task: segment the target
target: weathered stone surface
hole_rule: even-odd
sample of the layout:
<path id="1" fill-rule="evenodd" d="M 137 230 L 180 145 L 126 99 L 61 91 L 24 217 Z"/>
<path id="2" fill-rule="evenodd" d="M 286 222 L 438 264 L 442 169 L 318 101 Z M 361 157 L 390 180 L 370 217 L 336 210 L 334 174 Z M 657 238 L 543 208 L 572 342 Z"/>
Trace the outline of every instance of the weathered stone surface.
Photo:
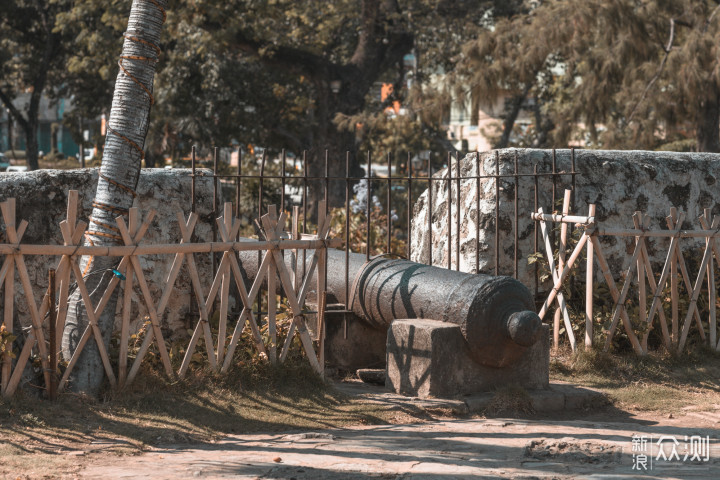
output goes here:
<path id="1" fill-rule="evenodd" d="M 385 348 L 386 330 L 375 328 L 352 313 L 345 314 L 333 312 L 329 309 L 326 313 L 326 326 L 325 357 L 327 364 L 337 367 L 343 370 L 354 371 L 361 368 L 375 368 L 382 367 L 385 361 Z"/>
<path id="2" fill-rule="evenodd" d="M 529 389 L 543 389 L 549 386 L 549 340 L 547 327 L 543 326 L 539 340 L 526 350 L 518 362 L 504 368 L 494 368 L 478 364 L 473 361 L 459 326 L 427 319 L 395 320 L 388 331 L 387 342 L 387 369 L 386 386 L 397 393 L 425 397 L 447 397 L 491 390 L 497 386 L 513 384 Z"/>
<path id="3" fill-rule="evenodd" d="M 666 228 L 665 218 L 673 206 L 686 213 L 685 228 L 699 228 L 697 218 L 705 208 L 711 208 L 714 214 L 720 213 L 720 190 L 716 187 L 720 174 L 720 154 L 629 151 L 576 150 L 576 213 L 586 215 L 589 203 L 597 206 L 597 219 L 603 228 L 632 228 L 632 213 L 640 209 L 652 218 L 652 228 Z M 476 227 L 479 221 L 479 271 L 485 273 L 495 273 L 495 180 L 487 177 L 480 182 L 480 211 L 478 216 L 477 205 L 478 194 L 476 179 L 462 180 L 460 187 L 460 209 L 457 204 L 457 184 L 453 179 L 451 190 L 452 250 L 450 256 L 452 267 L 456 268 L 456 218 L 460 211 L 460 271 L 476 272 Z M 435 182 L 433 187 L 432 246 L 428 229 L 427 191 L 422 194 L 415 205 L 412 232 L 412 260 L 427 264 L 432 247 L 432 264 L 440 266 L 448 265 L 447 234 L 448 189 L 447 182 Z M 532 289 L 534 282 L 534 267 L 527 264 L 527 258 L 534 250 L 534 228 L 530 215 L 534 208 L 534 182 L 532 177 L 520 177 L 518 192 L 519 279 Z M 504 178 L 500 183 L 499 220 L 500 244 L 500 275 L 513 275 L 514 221 L 514 178 Z M 526 149 L 506 149 L 499 151 L 501 174 L 512 175 L 516 156 L 520 174 L 532 173 L 535 164 L 540 173 L 552 172 L 552 154 L 550 150 Z M 601 237 L 604 251 L 613 272 L 618 272 L 633 246 L 633 238 Z M 558 205 L 552 206 L 552 176 L 543 176 L 538 181 L 539 206 L 547 212 L 560 209 Z M 663 263 L 668 239 L 650 239 L 649 246 L 650 259 L 656 263 Z M 493 175 L 496 167 L 495 152 L 480 153 L 481 175 Z M 477 162 L 474 152 L 461 160 L 461 176 L 477 175 Z M 556 150 L 557 171 L 571 172 L 570 150 Z M 556 178 L 556 198 L 561 201 L 564 189 L 571 186 L 570 174 Z M 447 178 L 447 168 L 436 173 L 436 178 Z"/>
<path id="4" fill-rule="evenodd" d="M 97 169 L 79 170 L 41 170 L 25 173 L 0 174 L 0 201 L 15 197 L 17 205 L 17 223 L 24 219 L 28 221 L 27 230 L 22 240 L 23 244 L 62 244 L 62 238 L 58 224 L 65 219 L 68 190 L 79 190 L 78 220 L 89 221 L 98 175 Z M 151 208 L 158 212 L 142 243 L 170 243 L 179 241 L 180 235 L 175 212 L 182 211 L 187 218 L 191 209 L 191 182 L 190 171 L 185 169 L 143 169 L 138 183 L 135 203 L 144 217 Z M 190 303 L 191 285 L 184 266 L 176 282 L 163 319 L 163 328 L 173 335 L 184 336 L 192 320 L 188 316 Z M 195 231 L 198 241 L 212 240 L 212 180 L 201 172 L 196 179 L 197 212 L 200 217 Z M 173 255 L 149 255 L 141 257 L 141 264 L 156 302 L 160 297 L 173 259 Z M 48 287 L 48 269 L 57 265 L 59 257 L 47 256 L 26 256 L 25 259 L 36 299 L 40 299 Z M 31 325 L 30 315 L 20 282 L 16 275 L 15 285 L 16 299 L 15 313 L 16 323 L 25 326 Z M 135 282 L 131 332 L 147 314 L 142 295 Z M 197 254 L 196 261 L 203 285 L 210 285 L 210 256 Z"/>

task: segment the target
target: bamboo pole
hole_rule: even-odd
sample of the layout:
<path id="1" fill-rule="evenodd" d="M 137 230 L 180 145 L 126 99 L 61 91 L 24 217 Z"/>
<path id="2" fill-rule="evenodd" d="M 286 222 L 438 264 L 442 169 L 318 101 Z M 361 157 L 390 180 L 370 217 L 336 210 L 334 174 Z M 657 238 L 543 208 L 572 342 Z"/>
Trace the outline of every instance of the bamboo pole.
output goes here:
<path id="1" fill-rule="evenodd" d="M 693 287 L 684 257 L 684 256 L 680 247 L 678 243 L 676 250 L 677 263 L 679 266 L 682 278 L 686 288 L 688 294 L 693 291 Z M 705 335 L 700 316 L 698 311 L 694 309 L 694 313 L 693 315 L 698 326 L 700 335 L 702 340 L 705 341 Z"/>
<path id="2" fill-rule="evenodd" d="M 105 348 L 103 337 L 97 322 L 97 317 L 92 303 L 91 298 L 84 281 L 82 273 L 77 263 L 73 262 L 71 265 L 74 273 L 77 285 L 86 308 L 85 308 L 88 319 L 89 326 L 94 336 L 99 353 L 107 375 L 111 385 L 115 387 L 117 383 L 109 358 L 107 351 Z"/>
<path id="3" fill-rule="evenodd" d="M 251 287 L 250 292 L 246 292 L 245 286 L 243 282 L 237 259 L 234 255 L 230 257 L 230 264 L 235 280 L 236 286 L 240 294 L 243 305 L 243 309 L 239 317 L 229 344 L 221 372 L 225 372 L 229 369 L 233 355 L 239 340 L 246 321 L 249 323 L 257 351 L 267 357 L 267 353 L 260 334 L 258 326 L 252 312 L 252 306 L 263 282 L 267 271 L 267 266 L 271 258 L 270 252 L 266 251 L 259 268 L 258 273 Z"/>
<path id="4" fill-rule="evenodd" d="M 656 282 L 645 244 L 641 245 L 641 252 L 640 256 L 643 262 L 645 272 L 653 299 L 654 299 L 663 292 L 659 291 Z M 663 308 L 656 309 L 657 310 L 663 338 L 665 345 L 669 352 L 671 349 L 671 341 L 668 329 L 667 319 L 666 319 Z M 652 324 L 654 317 L 648 315 L 647 320 L 649 324 L 642 341 L 642 345 L 647 345 L 647 339 L 652 328 Z M 647 215 L 645 219 L 649 220 Z"/>
<path id="5" fill-rule="evenodd" d="M 593 344 L 594 327 L 593 304 L 593 296 L 594 274 L 593 270 L 594 266 L 594 246 L 592 242 L 587 242 L 586 253 L 586 286 L 585 309 L 585 318 L 586 322 L 585 335 L 585 345 L 587 349 L 592 348 Z M 590 204 L 588 214 L 589 217 L 594 217 L 595 215 L 596 208 L 595 204 Z"/>
<path id="6" fill-rule="evenodd" d="M 120 385 L 122 386 L 126 383 L 128 361 L 127 356 L 128 352 L 129 328 L 130 321 L 133 281 L 133 268 L 129 263 L 124 272 L 126 279 L 124 283 L 123 295 L 122 312 L 121 335 L 120 340 L 118 376 Z"/>
<path id="7" fill-rule="evenodd" d="M 549 266 L 555 285 L 550 295 L 546 301 L 546 305 L 552 302 L 551 297 L 555 294 L 562 312 L 565 325 L 572 351 L 576 351 L 576 343 L 564 296 L 560 290 L 562 285 L 563 275 L 558 276 L 558 272 L 554 263 L 552 248 L 547 228 L 545 221 L 540 221 L 541 231 L 546 247 L 546 251 L 548 258 Z M 582 237 L 563 272 L 566 273 L 572 265 L 577 257 L 575 253 L 579 251 L 587 240 L 586 231 Z M 545 304 L 539 318 L 543 319 L 542 312 L 547 310 Z"/>
<path id="8" fill-rule="evenodd" d="M 670 275 L 671 287 L 671 337 L 674 348 L 677 348 L 679 337 L 679 306 L 678 283 L 678 266 L 677 249 L 674 249 L 671 256 Z M 674 230 L 678 229 L 681 225 L 677 225 L 677 209 L 673 206 L 670 211 L 670 216 L 666 218 L 668 228 Z"/>
<path id="9" fill-rule="evenodd" d="M 229 292 L 231 280 L 230 275 L 230 270 L 228 267 L 223 275 L 220 296 L 220 314 L 218 328 L 217 351 L 217 361 L 218 365 L 222 365 L 225 350 L 228 312 Z M 218 219 L 218 224 L 222 223 L 227 231 L 231 231 L 233 222 L 232 215 L 232 204 L 225 201 L 223 215 L 222 219 Z M 232 241 L 232 238 L 223 238 L 224 241 Z"/>
<path id="10" fill-rule="evenodd" d="M 576 224 L 580 226 L 587 226 L 595 223 L 596 220 L 594 216 L 578 216 L 566 214 L 563 209 L 563 215 L 556 214 L 532 213 L 531 218 L 538 221 L 542 220 L 548 222 L 571 224 Z"/>
<path id="11" fill-rule="evenodd" d="M 4 310 L 3 324 L 9 334 L 13 334 L 14 298 L 14 257 L 8 256 L 4 260 L 3 269 L 6 273 L 5 277 Z M 12 343 L 6 347 L 8 348 L 3 358 L 2 373 L 2 395 L 9 398 L 8 387 L 12 372 L 12 360 L 10 356 L 10 350 Z"/>
<path id="12" fill-rule="evenodd" d="M 701 263 L 700 269 L 697 275 L 695 285 L 691 291 L 690 303 L 685 317 L 681 334 L 678 346 L 678 353 L 681 353 L 686 342 L 692 318 L 697 312 L 697 303 L 706 273 L 706 270 L 710 262 L 712 255 L 712 243 L 708 241 L 706 245 Z M 718 228 L 720 225 L 720 217 L 716 217 L 713 221 L 711 228 Z M 700 324 L 700 330 L 702 330 L 702 324 Z"/>
<path id="13" fill-rule="evenodd" d="M 605 348 L 606 352 L 608 350 L 617 327 L 620 316 L 620 310 L 625 311 L 624 303 L 626 299 L 629 288 L 632 282 L 632 277 L 633 271 L 637 265 L 637 259 L 641 250 L 640 243 L 636 244 L 636 245 L 628 267 L 624 275 L 625 280 L 619 296 L 615 301 L 616 303 L 614 310 L 610 328 L 606 338 Z M 625 320 L 628 317 L 623 317 L 623 323 L 628 334 L 632 333 L 632 326 L 629 319 Z M 642 349 L 639 343 L 638 344 L 642 352 Z"/>
<path id="14" fill-rule="evenodd" d="M 602 251 L 598 238 L 592 235 L 591 240 L 594 246 L 594 253 L 599 266 L 614 300 L 620 309 L 620 314 L 627 331 L 628 337 L 636 353 L 642 354 L 642 349 L 638 340 L 631 328 L 626 328 L 631 324 L 623 304 L 618 302 L 620 296 L 613 278 L 610 272 L 609 267 Z M 606 341 L 605 349 L 609 348 L 609 343 Z"/>
<path id="15" fill-rule="evenodd" d="M 568 223 L 564 222 L 561 225 L 561 230 L 559 242 L 557 271 L 559 276 L 563 272 L 567 243 L 567 231 Z M 557 349 L 559 345 L 559 336 L 560 324 L 562 313 L 559 308 L 555 310 L 553 325 L 553 348 Z M 562 210 L 562 217 L 569 215 L 570 199 L 572 191 L 568 189 L 565 189 Z"/>
<path id="16" fill-rule="evenodd" d="M 313 240 L 297 240 L 279 239 L 272 241 L 262 241 L 212 242 L 185 244 L 151 244 L 132 246 L 68 246 L 64 245 L 8 244 L 0 244 L 0 254 L 7 255 L 19 254 L 26 255 L 66 255 L 89 256 L 109 256 L 120 257 L 134 255 L 138 256 L 147 255 L 157 255 L 181 253 L 221 253 L 227 251 L 237 252 L 276 249 L 297 249 L 306 250 L 327 247 L 335 248 L 342 245 L 342 239 L 335 238 L 326 240 L 319 239 Z"/>
<path id="17" fill-rule="evenodd" d="M 716 306 L 716 290 L 714 262 L 711 258 L 708 270 L 708 281 L 709 299 L 708 303 L 709 315 L 709 343 L 711 348 L 714 348 L 717 343 L 717 329 Z M 704 217 L 700 217 L 700 221 L 702 228 L 706 229 L 711 221 L 711 209 L 705 209 L 704 213 Z M 712 248 L 715 257 L 715 261 L 720 262 L 720 256 L 716 240 L 708 238 L 706 241 L 711 243 Z"/>
<path id="18" fill-rule="evenodd" d="M 321 375 L 321 369 L 310 337 L 308 333 L 302 313 L 301 307 L 295 294 L 290 276 L 285 266 L 283 259 L 278 250 L 274 249 L 271 252 L 275 261 L 276 267 L 279 277 L 281 283 L 286 292 L 287 299 L 294 316 L 293 321 L 295 325 L 302 344 L 311 366 Z M 267 214 L 261 218 L 267 235 L 277 236 L 271 219 Z"/>
<path id="19" fill-rule="evenodd" d="M 583 248 L 588 240 L 591 232 L 586 231 L 581 237 L 566 264 L 558 279 L 554 279 L 554 284 L 540 311 L 539 316 L 541 320 L 545 317 L 544 316 L 554 300 L 559 293 L 563 283 L 575 262 L 581 253 Z M 552 247 L 548 236 L 546 239 L 546 252 L 549 257 L 549 261 L 550 269 L 554 276 L 557 274 L 552 253 Z M 541 220 L 541 229 L 544 224 Z M 542 207 L 538 210 L 542 213 Z"/>
<path id="20" fill-rule="evenodd" d="M 645 247 L 645 237 L 638 236 L 636 239 L 636 248 L 640 248 L 636 266 L 637 274 L 638 289 L 639 321 L 641 325 L 646 326 L 649 333 L 650 325 L 647 325 L 647 309 L 646 275 L 642 253 Z M 632 216 L 635 229 L 644 229 L 642 212 L 636 211 Z M 647 353 L 647 335 L 643 335 L 641 346 L 644 353 Z M 626 281 L 631 280 L 627 277 Z"/>

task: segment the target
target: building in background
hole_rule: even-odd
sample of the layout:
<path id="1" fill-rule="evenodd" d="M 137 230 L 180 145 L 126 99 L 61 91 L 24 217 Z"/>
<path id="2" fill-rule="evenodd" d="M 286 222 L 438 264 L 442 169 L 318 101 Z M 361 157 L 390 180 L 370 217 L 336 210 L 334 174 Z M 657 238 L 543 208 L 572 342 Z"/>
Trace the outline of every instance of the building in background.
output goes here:
<path id="1" fill-rule="evenodd" d="M 72 137 L 71 132 L 63 123 L 64 114 L 72 110 L 72 101 L 64 98 L 54 101 L 43 95 L 40 102 L 39 113 L 38 139 L 39 149 L 44 155 L 52 151 L 54 134 L 55 138 L 57 151 L 67 157 L 73 156 L 77 157 L 79 153 L 79 147 Z M 0 108 L 0 152 L 6 152 L 12 149 L 24 152 L 26 142 L 24 130 L 14 121 L 9 121 L 9 114 L 6 108 Z M 12 102 L 20 111 L 25 112 L 30 98 L 30 93 L 22 93 Z"/>

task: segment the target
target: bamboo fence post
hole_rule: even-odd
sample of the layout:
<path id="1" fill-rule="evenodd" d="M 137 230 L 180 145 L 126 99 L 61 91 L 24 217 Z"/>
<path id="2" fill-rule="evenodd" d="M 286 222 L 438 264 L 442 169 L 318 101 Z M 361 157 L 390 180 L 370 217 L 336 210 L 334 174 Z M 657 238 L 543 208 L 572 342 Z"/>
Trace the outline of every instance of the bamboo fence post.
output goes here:
<path id="1" fill-rule="evenodd" d="M 679 338 L 679 307 L 678 284 L 678 275 L 677 254 L 676 250 L 673 250 L 671 258 L 671 271 L 670 275 L 671 283 L 671 335 L 673 346 L 677 349 Z M 677 225 L 677 209 L 673 206 L 670 210 L 670 215 L 667 219 L 668 227 L 673 230 L 679 229 L 679 225 Z"/>
<path id="2" fill-rule="evenodd" d="M 278 249 L 272 249 L 271 251 L 274 258 L 280 281 L 286 291 L 287 299 L 293 312 L 293 324 L 295 324 L 298 334 L 311 366 L 321 375 L 321 369 L 316 354 L 303 317 L 301 306 L 298 302 L 295 291 L 293 289 L 292 281 Z M 261 218 L 267 236 L 277 238 L 278 234 L 271 216 L 266 215 Z"/>
<path id="3" fill-rule="evenodd" d="M 678 346 L 678 353 L 681 353 L 686 342 L 693 316 L 697 313 L 697 303 L 706 274 L 706 270 L 712 258 L 712 244 L 708 242 L 704 251 L 703 257 L 700 268 L 696 280 L 695 285 L 691 291 L 691 295 L 690 302 L 686 316 L 684 320 L 683 326 Z M 710 229 L 717 229 L 720 224 L 720 217 L 715 217 Z M 702 324 L 699 325 L 701 332 L 703 329 Z M 705 340 L 704 335 L 700 336 Z"/>
<path id="4" fill-rule="evenodd" d="M 711 348 L 716 345 L 716 294 L 715 277 L 714 273 L 715 269 L 714 265 L 715 263 L 712 255 L 709 261 L 707 273 L 708 291 L 708 309 L 709 313 L 708 320 L 708 330 L 709 344 Z M 708 237 L 706 241 L 710 247 L 714 250 L 715 240 Z M 705 209 L 705 217 L 709 223 L 711 216 L 711 209 Z"/>
<path id="5" fill-rule="evenodd" d="M 613 315 L 609 331 L 606 339 L 605 350 L 608 350 L 621 316 L 620 311 L 626 312 L 624 305 L 632 280 L 633 271 L 637 264 L 637 259 L 641 250 L 639 242 L 636 245 L 628 267 L 624 274 L 625 280 L 618 298 L 615 300 L 616 304 L 613 311 Z M 628 335 L 633 334 L 631 323 L 626 314 L 622 319 Z M 642 351 L 642 348 L 638 341 L 637 347 Z M 637 343 L 637 338 L 634 339 Z"/>
<path id="6" fill-rule="evenodd" d="M 593 312 L 593 294 L 594 274 L 593 270 L 594 266 L 594 246 L 592 242 L 587 242 L 586 253 L 586 286 L 585 309 L 585 318 L 586 322 L 585 335 L 585 345 L 587 349 L 592 348 L 593 344 L 593 326 L 594 319 Z M 596 208 L 595 204 L 589 204 L 588 217 L 595 217 Z"/>
<path id="7" fill-rule="evenodd" d="M 546 252 L 548 256 L 549 266 L 555 285 L 550 295 L 546 301 L 546 305 L 550 304 L 553 291 L 557 299 L 563 315 L 566 330 L 570 343 L 572 351 L 576 351 L 576 343 L 564 296 L 560 290 L 562 287 L 563 276 L 559 274 L 555 267 L 550 239 L 545 221 L 540 220 L 541 231 L 546 247 Z M 587 236 L 583 235 L 574 252 L 563 273 L 567 272 L 576 258 L 575 253 L 579 251 L 584 243 L 582 240 L 587 240 Z M 547 310 L 544 304 L 541 314 Z M 538 212 L 542 212 L 541 207 Z M 542 315 L 539 316 L 542 320 Z"/>
<path id="8" fill-rule="evenodd" d="M 49 374 L 48 355 L 44 334 L 42 327 L 43 319 L 40 317 L 31 283 L 24 260 L 23 253 L 13 253 L 15 266 L 26 298 L 30 313 L 32 329 L 34 330 L 34 337 L 37 342 L 37 348 L 40 355 L 45 384 L 49 385 L 50 378 Z M 5 222 L 7 239 L 13 244 L 18 245 L 21 241 L 28 224 L 24 219 L 16 229 L 15 222 L 16 205 L 14 198 L 10 198 L 0 204 L 0 208 Z M 13 385 L 8 385 L 8 390 L 13 391 L 17 384 Z M 14 383 L 11 376 L 10 384 Z"/>
<path id="9" fill-rule="evenodd" d="M 560 241 L 559 241 L 557 270 L 559 276 L 563 269 L 564 265 L 567 243 L 567 236 L 568 224 L 563 222 L 561 225 Z M 559 308 L 555 310 L 553 325 L 553 348 L 557 350 L 559 343 L 559 336 L 560 322 L 562 313 Z M 563 217 L 569 215 L 570 199 L 572 191 L 568 189 L 565 189 L 562 210 Z"/>
<path id="10" fill-rule="evenodd" d="M 714 263 L 720 261 L 720 252 L 715 238 L 709 238 L 705 240 L 711 243 L 715 259 L 715 262 L 711 258 L 708 270 L 709 302 L 708 301 L 709 312 L 709 343 L 711 348 L 716 348 L 717 342 L 717 329 L 716 306 L 717 295 L 714 268 Z M 711 210 L 705 208 L 704 217 L 699 218 L 702 228 L 707 230 L 711 220 Z"/>
<path id="11" fill-rule="evenodd" d="M 3 323 L 9 335 L 13 335 L 14 297 L 14 257 L 8 254 L 5 258 L 3 267 L 5 287 L 4 298 L 4 312 Z M 11 394 L 8 393 L 8 384 L 10 380 L 12 371 L 12 361 L 9 350 L 13 347 L 10 341 L 3 358 L 2 373 L 2 395 L 8 398 Z"/>
<path id="12" fill-rule="evenodd" d="M 220 297 L 220 313 L 218 329 L 217 352 L 217 361 L 218 365 L 222 365 L 226 342 L 227 322 L 229 303 L 229 293 L 231 280 L 230 275 L 230 270 L 227 268 L 223 276 Z M 232 229 L 233 224 L 232 209 L 232 202 L 225 202 L 224 205 L 222 220 L 218 219 L 218 223 L 223 223 L 229 233 Z M 232 241 L 232 239 L 224 238 L 223 241 Z"/>
<path id="13" fill-rule="evenodd" d="M 594 245 L 594 253 L 604 278 L 609 288 L 611 295 L 619 308 L 621 317 L 631 343 L 636 353 L 642 354 L 642 349 L 638 340 L 631 328 L 631 324 L 623 304 L 619 302 L 620 294 L 617 289 L 615 282 L 610 272 L 609 267 L 603 253 L 602 248 L 597 237 L 594 236 L 590 238 Z M 605 350 L 609 349 L 609 340 L 606 340 Z"/>
<path id="14" fill-rule="evenodd" d="M 642 253 L 645 248 L 645 237 L 637 236 L 636 238 L 636 248 L 640 248 L 636 266 L 638 287 L 638 300 L 639 324 L 647 328 L 649 333 L 650 327 L 647 323 L 647 310 L 646 275 L 644 265 L 644 261 Z M 643 218 L 641 211 L 635 211 L 632 217 L 635 229 L 644 229 Z M 644 353 L 647 353 L 647 335 L 643 335 L 641 345 Z M 626 281 L 630 281 L 629 277 Z"/>
<path id="15" fill-rule="evenodd" d="M 233 355 L 245 324 L 246 319 L 250 326 L 257 351 L 268 357 L 267 353 L 260 334 L 258 326 L 252 312 L 252 306 L 263 282 L 267 271 L 267 266 L 271 258 L 269 251 L 265 251 L 256 277 L 251 287 L 250 293 L 246 291 L 242 278 L 236 255 L 230 256 L 230 265 L 233 271 L 236 286 L 240 294 L 244 307 L 239 317 L 229 344 L 221 372 L 225 372 L 229 369 L 231 361 Z"/>
<path id="16" fill-rule="evenodd" d="M 662 293 L 658 289 L 650 261 L 644 241 L 641 245 L 640 257 L 643 267 L 650 289 L 651 295 L 655 298 Z M 657 311 L 661 328 L 663 339 L 667 350 L 670 351 L 671 347 L 671 339 L 668 331 L 668 327 L 663 308 L 659 308 Z M 647 340 L 652 329 L 653 316 L 646 315 L 648 327 L 644 334 L 642 341 L 643 348 L 647 353 Z M 643 219 L 643 225 L 645 229 L 649 228 L 650 222 L 649 216 L 645 215 Z"/>
<path id="17" fill-rule="evenodd" d="M 691 282 L 689 274 L 682 250 L 680 249 L 678 244 L 676 248 L 676 252 L 677 262 L 679 266 L 682 278 L 686 288 L 688 295 L 690 295 L 694 288 Z M 701 318 L 697 309 L 695 309 L 693 315 L 698 326 L 700 335 L 702 340 L 705 341 L 706 340 Z"/>

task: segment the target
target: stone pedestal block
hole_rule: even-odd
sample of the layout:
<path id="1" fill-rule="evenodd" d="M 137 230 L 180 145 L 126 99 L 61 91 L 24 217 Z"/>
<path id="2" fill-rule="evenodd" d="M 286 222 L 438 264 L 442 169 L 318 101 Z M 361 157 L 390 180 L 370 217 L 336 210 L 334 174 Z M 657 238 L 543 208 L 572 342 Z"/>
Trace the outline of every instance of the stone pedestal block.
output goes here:
<path id="1" fill-rule="evenodd" d="M 546 325 L 542 325 L 543 333 L 539 341 L 527 349 L 519 361 L 503 368 L 494 368 L 477 364 L 470 357 L 467 343 L 458 325 L 426 319 L 395 320 L 387 332 L 386 359 L 387 367 L 386 386 L 397 393 L 422 397 L 449 397 L 486 391 L 502 386 L 517 385 L 529 390 L 547 389 L 549 385 L 549 330 Z"/>

